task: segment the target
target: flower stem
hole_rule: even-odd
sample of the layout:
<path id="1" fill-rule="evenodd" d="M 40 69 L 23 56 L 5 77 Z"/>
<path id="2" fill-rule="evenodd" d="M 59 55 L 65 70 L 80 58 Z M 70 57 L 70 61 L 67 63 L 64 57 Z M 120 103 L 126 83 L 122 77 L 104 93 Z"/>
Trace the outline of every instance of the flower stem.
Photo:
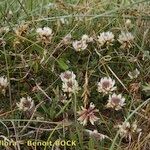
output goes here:
<path id="1" fill-rule="evenodd" d="M 74 112 L 75 124 L 77 120 L 77 114 L 76 116 L 77 110 L 77 100 L 76 93 L 74 93 Z"/>

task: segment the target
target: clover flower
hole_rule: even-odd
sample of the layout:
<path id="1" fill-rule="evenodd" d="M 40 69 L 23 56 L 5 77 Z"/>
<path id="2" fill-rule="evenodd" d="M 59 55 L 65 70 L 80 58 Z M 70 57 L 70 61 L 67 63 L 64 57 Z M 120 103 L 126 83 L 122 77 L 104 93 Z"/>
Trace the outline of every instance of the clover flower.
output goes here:
<path id="1" fill-rule="evenodd" d="M 61 17 L 60 19 L 60 23 L 64 25 L 68 25 L 69 24 L 69 20 L 68 22 L 67 18 Z"/>
<path id="2" fill-rule="evenodd" d="M 78 41 L 77 40 L 73 41 L 72 45 L 75 50 L 77 51 L 81 51 L 86 49 L 88 45 L 87 45 L 86 41 L 82 40 Z"/>
<path id="3" fill-rule="evenodd" d="M 21 24 L 15 28 L 14 29 L 15 34 L 18 36 L 25 36 L 26 35 L 29 28 L 29 24 L 25 24 L 23 23 Z"/>
<path id="4" fill-rule="evenodd" d="M 75 80 L 69 80 L 71 81 L 63 82 L 62 87 L 63 92 L 72 93 L 78 93 L 79 89 L 80 89 L 77 81 Z"/>
<path id="5" fill-rule="evenodd" d="M 52 30 L 52 29 L 48 27 L 43 27 L 45 28 L 38 28 L 36 31 L 38 35 L 37 37 L 38 41 L 43 43 L 44 44 L 49 44 L 51 41 L 53 35 Z"/>
<path id="6" fill-rule="evenodd" d="M 0 38 L 0 47 L 4 47 L 6 45 L 6 41 L 2 38 Z"/>
<path id="7" fill-rule="evenodd" d="M 140 73 L 138 69 L 137 68 L 133 71 L 128 73 L 128 75 L 130 78 L 131 79 L 136 79 L 139 75 Z"/>
<path id="8" fill-rule="evenodd" d="M 93 38 L 88 36 L 89 35 L 84 34 L 83 36 L 82 34 L 81 40 L 87 42 L 85 43 L 93 42 Z"/>
<path id="9" fill-rule="evenodd" d="M 75 80 L 76 76 L 72 71 L 66 71 L 60 74 L 61 81 L 62 80 L 64 82 L 70 81 L 71 80 Z"/>
<path id="10" fill-rule="evenodd" d="M 134 36 L 133 37 L 132 33 L 128 32 L 121 32 L 121 34 L 119 36 L 118 40 L 121 44 L 121 48 L 131 48 L 133 46 Z"/>
<path id="11" fill-rule="evenodd" d="M 84 127 L 86 125 L 89 120 L 91 124 L 94 125 L 94 122 L 98 120 L 99 118 L 95 116 L 95 113 L 98 112 L 98 109 L 95 109 L 95 105 L 92 103 L 91 102 L 89 108 L 87 108 L 81 107 L 82 110 L 81 110 L 77 112 L 79 116 L 78 121 L 82 124 L 83 124 Z"/>
<path id="12" fill-rule="evenodd" d="M 112 91 L 116 90 L 116 87 L 114 86 L 115 84 L 115 80 L 114 80 L 109 77 L 103 77 L 105 78 L 101 78 L 100 82 L 98 82 L 98 92 L 105 94 L 111 93 Z"/>
<path id="13" fill-rule="evenodd" d="M 62 43 L 66 45 L 70 44 L 71 42 L 72 35 L 71 34 L 67 34 L 62 40 Z"/>
<path id="14" fill-rule="evenodd" d="M 66 71 L 60 74 L 61 81 L 62 80 L 63 81 L 62 86 L 62 88 L 63 92 L 72 93 L 77 93 L 79 90 L 80 89 L 77 81 L 76 80 L 76 75 L 71 71 Z"/>
<path id="15" fill-rule="evenodd" d="M 0 79 L 0 89 L 3 95 L 5 95 L 6 89 L 9 83 L 8 82 L 7 77 L 1 76 Z"/>
<path id="16" fill-rule="evenodd" d="M 106 106 L 108 108 L 112 108 L 116 110 L 118 110 L 123 109 L 121 108 L 125 105 L 124 101 L 125 103 L 125 99 L 124 96 L 123 98 L 121 94 L 117 95 L 114 93 L 114 94 L 109 96 L 108 102 Z"/>
<path id="17" fill-rule="evenodd" d="M 150 52 L 148 51 L 143 51 L 142 61 L 143 60 L 145 60 L 145 58 L 150 58 Z"/>
<path id="18" fill-rule="evenodd" d="M 86 49 L 88 45 L 88 43 L 93 42 L 93 38 L 88 36 L 89 35 L 84 34 L 83 36 L 82 34 L 81 40 L 78 41 L 78 40 L 73 41 L 72 44 L 73 48 L 77 51 L 82 51 Z"/>
<path id="19" fill-rule="evenodd" d="M 138 133 L 142 131 L 140 130 L 142 129 L 138 128 L 137 123 L 137 121 L 135 121 L 131 124 L 128 122 L 123 122 L 122 124 L 118 125 L 119 131 L 120 136 L 124 138 L 129 138 L 127 139 L 131 140 L 132 136 L 134 133 Z"/>
<path id="20" fill-rule="evenodd" d="M 132 23 L 130 19 L 127 19 L 125 22 L 126 27 L 130 27 Z"/>
<path id="21" fill-rule="evenodd" d="M 59 97 L 60 102 L 62 103 L 66 103 L 67 102 L 67 98 L 66 94 L 61 94 Z"/>
<path id="22" fill-rule="evenodd" d="M 9 27 L 1 27 L 0 30 L 0 34 L 6 33 L 10 31 Z"/>
<path id="23" fill-rule="evenodd" d="M 28 96 L 27 98 L 23 97 L 21 98 L 19 103 L 17 103 L 17 105 L 19 109 L 19 110 L 26 111 L 30 111 L 33 107 L 34 109 L 34 102 L 31 97 Z"/>
<path id="24" fill-rule="evenodd" d="M 112 43 L 114 40 L 114 34 L 112 32 L 108 31 L 109 32 L 103 32 L 99 35 L 101 36 L 98 36 L 98 39 L 97 39 L 101 47 L 102 46 L 106 45 L 107 46 L 112 45 Z"/>

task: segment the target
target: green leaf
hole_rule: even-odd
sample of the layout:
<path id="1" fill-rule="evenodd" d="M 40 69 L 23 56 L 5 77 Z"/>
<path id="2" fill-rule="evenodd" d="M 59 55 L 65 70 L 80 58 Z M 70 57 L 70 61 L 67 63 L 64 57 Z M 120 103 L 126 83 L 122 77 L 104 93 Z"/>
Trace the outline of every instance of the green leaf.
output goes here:
<path id="1" fill-rule="evenodd" d="M 66 64 L 64 59 L 60 58 L 57 62 L 60 68 L 66 71 L 67 69 L 68 71 L 68 67 L 69 68 L 67 64 Z"/>

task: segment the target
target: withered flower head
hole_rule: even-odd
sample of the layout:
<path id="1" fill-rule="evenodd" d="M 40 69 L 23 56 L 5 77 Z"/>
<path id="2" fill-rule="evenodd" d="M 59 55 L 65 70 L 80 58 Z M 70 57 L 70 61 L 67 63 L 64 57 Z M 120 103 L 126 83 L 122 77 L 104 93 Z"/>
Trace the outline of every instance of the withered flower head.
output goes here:
<path id="1" fill-rule="evenodd" d="M 136 69 L 128 73 L 128 77 L 129 76 L 131 80 L 134 79 L 136 79 L 139 75 L 140 73 L 138 69 L 136 67 Z"/>
<path id="2" fill-rule="evenodd" d="M 122 137 L 129 138 L 127 139 L 131 140 L 132 136 L 134 133 L 138 133 L 142 131 L 140 130 L 142 129 L 138 128 L 137 123 L 137 121 L 135 121 L 131 124 L 128 122 L 124 122 L 120 125 L 118 125 L 119 131 L 120 136 Z"/>
<path id="3" fill-rule="evenodd" d="M 94 125 L 94 122 L 98 120 L 99 118 L 95 116 L 95 113 L 98 112 L 98 109 L 95 109 L 95 105 L 92 103 L 91 102 L 89 108 L 87 108 L 81 107 L 82 110 L 81 110 L 77 112 L 79 116 L 78 121 L 80 121 L 81 125 L 82 123 L 84 127 L 86 125 L 89 120 L 91 124 Z"/>
<path id="4" fill-rule="evenodd" d="M 7 77 L 1 76 L 0 79 L 0 89 L 3 95 L 5 95 L 6 89 L 9 83 L 8 82 Z"/>
<path id="5" fill-rule="evenodd" d="M 25 111 L 29 110 L 28 111 L 32 109 L 34 106 L 34 102 L 31 97 L 28 96 L 27 98 L 23 97 L 21 98 L 19 103 L 17 103 L 17 105 L 19 109 L 20 110 Z"/>
<path id="6" fill-rule="evenodd" d="M 19 36 L 25 36 L 27 33 L 29 29 L 29 24 L 25 24 L 23 23 L 19 25 L 14 29 L 16 35 Z"/>
<path id="7" fill-rule="evenodd" d="M 97 140 L 101 141 L 106 138 L 108 138 L 108 136 L 100 133 L 96 130 L 92 130 L 94 131 L 86 129 L 85 131 L 92 137 L 93 137 Z"/>

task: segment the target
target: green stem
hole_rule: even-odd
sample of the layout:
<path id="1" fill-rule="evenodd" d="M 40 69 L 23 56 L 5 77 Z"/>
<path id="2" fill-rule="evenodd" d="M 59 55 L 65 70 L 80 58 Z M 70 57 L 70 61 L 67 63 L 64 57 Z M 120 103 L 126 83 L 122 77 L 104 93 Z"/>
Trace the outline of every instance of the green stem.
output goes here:
<path id="1" fill-rule="evenodd" d="M 74 114 L 75 124 L 77 121 L 77 114 L 76 116 L 77 110 L 77 100 L 76 93 L 74 93 Z"/>
<path id="2" fill-rule="evenodd" d="M 9 84 L 8 85 L 9 90 L 9 94 L 10 106 L 11 111 L 12 109 L 12 102 L 11 89 L 10 79 L 9 70 L 7 56 L 6 51 L 4 46 L 3 50 L 4 49 L 5 60 L 6 64 L 7 75 Z"/>

